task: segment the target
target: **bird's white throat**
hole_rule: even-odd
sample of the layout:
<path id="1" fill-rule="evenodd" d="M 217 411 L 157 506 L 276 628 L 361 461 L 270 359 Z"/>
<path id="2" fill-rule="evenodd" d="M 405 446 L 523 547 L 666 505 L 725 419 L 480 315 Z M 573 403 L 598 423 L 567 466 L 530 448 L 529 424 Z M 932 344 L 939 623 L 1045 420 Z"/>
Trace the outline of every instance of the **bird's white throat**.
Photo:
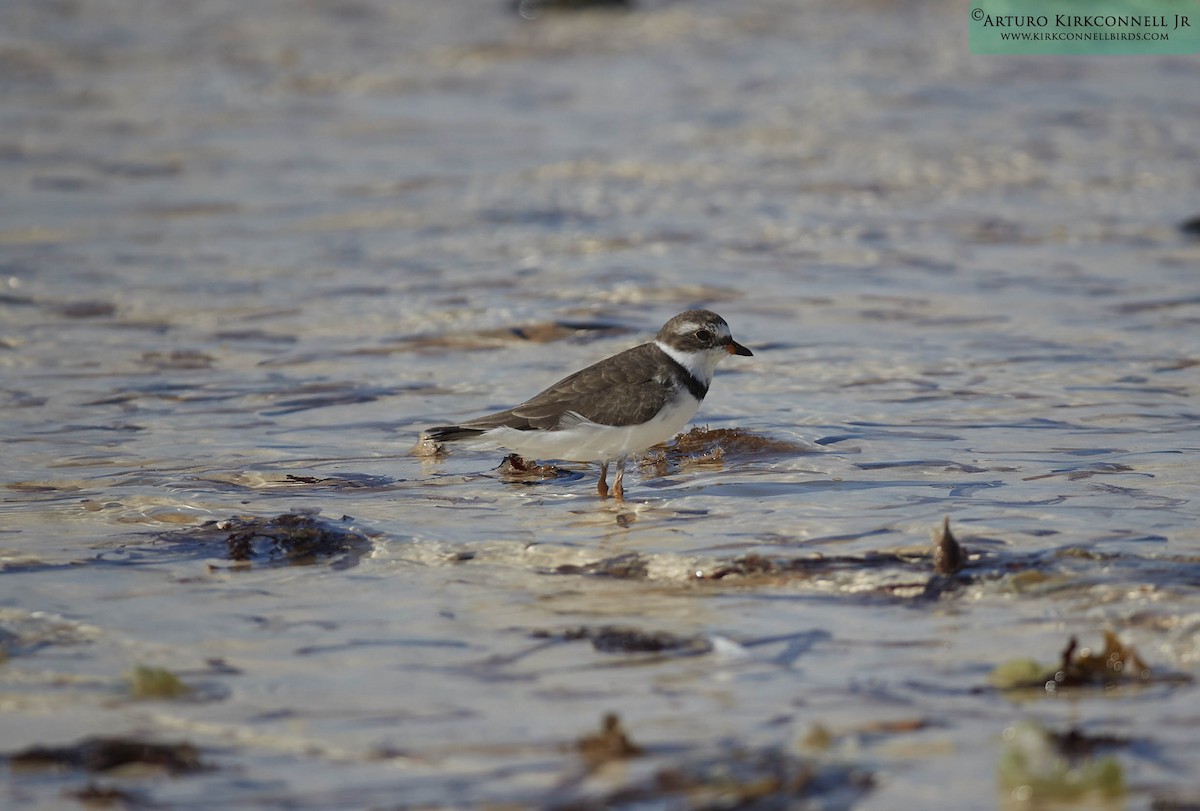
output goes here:
<path id="1" fill-rule="evenodd" d="M 654 341 L 657 347 L 687 370 L 698 380 L 704 383 L 706 387 L 710 385 L 716 365 L 724 357 L 728 354 L 724 347 L 696 352 L 683 352 L 660 341 Z"/>

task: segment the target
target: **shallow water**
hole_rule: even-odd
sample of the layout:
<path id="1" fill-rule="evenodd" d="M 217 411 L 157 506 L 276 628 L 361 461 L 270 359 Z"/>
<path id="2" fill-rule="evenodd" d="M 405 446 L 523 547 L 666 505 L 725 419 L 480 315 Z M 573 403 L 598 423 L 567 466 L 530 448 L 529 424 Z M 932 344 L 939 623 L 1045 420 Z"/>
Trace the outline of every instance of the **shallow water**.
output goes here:
<path id="1" fill-rule="evenodd" d="M 51 808 L 91 782 L 171 807 L 349 808 L 607 802 L 649 769 L 731 758 L 729 747 L 776 752 L 858 775 L 819 797 L 826 808 L 994 808 L 1011 802 L 996 781 L 1007 729 L 1023 719 L 1125 741 L 1111 748 L 1128 786 L 1112 807 L 1135 809 L 1197 795 L 1196 686 L 1200 663 L 1200 487 L 1195 476 L 1200 244 L 1177 227 L 1197 210 L 1197 60 L 1186 57 L 1007 58 L 970 56 L 963 10 L 950 3 L 647 3 L 631 13 L 555 13 L 526 23 L 500 3 L 213 3 L 65 2 L 6 4 L 0 11 L 0 424 L 4 439 L 0 520 L 0 752 L 114 734 L 193 742 L 212 769 L 183 777 L 10 770 L 0 789 L 6 808 Z M 410 455 L 420 428 L 514 404 L 566 373 L 647 338 L 670 315 L 692 305 L 717 309 L 756 356 L 724 361 L 696 422 L 795 444 L 795 449 L 631 469 L 625 503 L 597 501 L 593 469 L 546 481 L 500 475 L 498 454 Z M 1071 636 L 1094 647 L 1111 628 L 1163 678 L 1143 686 L 1014 697 L 988 686 L 991 668 L 1018 657 L 1054 664 Z M 298 510 L 362 531 L 367 547 L 298 566 L 264 559 L 242 567 L 207 521 Z M 706 653 L 614 653 L 534 635 L 613 625 L 707 640 Z M 612 710 L 647 756 L 592 772 L 569 747 Z M 927 598 L 929 533 L 946 514 L 972 559 L 953 587 Z M 187 700 L 132 701 L 123 678 L 137 664 L 169 668 L 193 689 Z M 728 573 L 738 560 L 791 561 L 825 555 L 828 567 Z M 833 734 L 824 749 L 803 745 L 818 726 Z"/>

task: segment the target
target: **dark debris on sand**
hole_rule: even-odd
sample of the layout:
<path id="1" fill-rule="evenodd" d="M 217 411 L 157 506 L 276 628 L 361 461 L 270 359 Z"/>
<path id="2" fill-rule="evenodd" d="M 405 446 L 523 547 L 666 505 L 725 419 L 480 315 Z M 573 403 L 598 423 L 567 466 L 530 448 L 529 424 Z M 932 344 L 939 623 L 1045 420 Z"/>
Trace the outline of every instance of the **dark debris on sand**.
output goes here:
<path id="1" fill-rule="evenodd" d="M 945 516 L 941 526 L 933 531 L 932 536 L 934 548 L 933 560 L 935 573 L 941 575 L 955 574 L 963 568 L 963 550 L 951 531 L 949 516 Z"/>
<path id="2" fill-rule="evenodd" d="M 842 573 L 850 574 L 872 570 L 908 572 L 912 577 L 882 578 L 874 590 L 856 589 L 858 595 L 927 602 L 939 600 L 984 577 L 1001 577 L 1009 567 L 982 553 L 969 553 L 953 536 L 948 517 L 932 532 L 933 544 L 926 548 L 915 547 L 892 551 L 876 551 L 845 555 L 810 554 L 801 556 L 771 555 L 753 552 L 715 561 L 695 569 L 689 575 L 691 582 L 716 583 L 746 587 L 756 587 L 822 579 Z M 651 558 L 638 553 L 630 552 L 582 564 L 573 563 L 540 570 L 543 574 L 592 576 L 636 580 L 649 579 Z"/>
<path id="3" fill-rule="evenodd" d="M 353 519 L 347 516 L 337 520 L 323 518 L 315 512 L 295 511 L 271 517 L 237 515 L 221 521 L 210 521 L 195 529 L 165 533 L 159 537 L 169 542 L 221 547 L 224 557 L 236 563 L 247 564 L 252 563 L 294 565 L 309 565 L 325 562 L 338 566 L 351 566 L 373 549 L 373 543 L 364 531 L 353 524 Z"/>
<path id="4" fill-rule="evenodd" d="M 285 482 L 300 485 L 309 485 L 323 489 L 336 491 L 386 488 L 395 481 L 387 477 L 362 474 L 354 474 L 330 477 L 324 477 L 287 474 Z"/>
<path id="5" fill-rule="evenodd" d="M 538 639 L 551 639 L 564 642 L 589 640 L 597 652 L 614 653 L 654 653 L 669 652 L 681 655 L 697 655 L 707 653 L 713 648 L 711 642 L 704 636 L 684 636 L 662 631 L 647 631 L 627 626 L 606 625 L 597 627 L 581 626 L 559 632 L 541 630 L 532 632 L 531 636 Z"/>
<path id="6" fill-rule="evenodd" d="M 912 573 L 912 580 L 899 583 L 882 583 L 877 590 L 882 597 L 908 592 L 923 600 L 935 600 L 971 581 L 973 576 L 961 573 L 969 565 L 979 565 L 978 561 L 969 564 L 969 556 L 951 532 L 948 517 L 933 532 L 933 545 L 928 552 L 922 550 L 889 552 L 883 551 L 849 555 L 770 556 L 758 553 L 749 553 L 718 561 L 705 568 L 699 568 L 691 575 L 696 582 L 726 581 L 731 584 L 758 586 L 821 578 L 837 573 L 876 569 L 903 569 Z M 582 564 L 564 564 L 540 571 L 545 574 L 593 576 L 644 581 L 649 577 L 650 558 L 641 554 L 631 552 Z"/>
<path id="7" fill-rule="evenodd" d="M 1012 659 L 996 667 L 989 678 L 993 686 L 1004 691 L 1034 691 L 1039 694 L 1055 694 L 1061 690 L 1078 689 L 1098 689 L 1109 691 L 1125 686 L 1147 685 L 1159 683 L 1176 684 L 1192 682 L 1186 674 L 1170 673 L 1154 673 L 1133 647 L 1124 643 L 1110 630 L 1105 630 L 1103 648 L 1092 649 L 1080 647 L 1075 636 L 1070 637 L 1057 665 L 1047 666 L 1030 659 Z"/>
<path id="8" fill-rule="evenodd" d="M 766 436 L 738 428 L 725 428 L 713 429 L 706 426 L 695 426 L 688 431 L 650 450 L 639 463 L 644 475 L 667 475 L 670 471 L 692 466 L 721 466 L 728 462 L 745 459 L 761 460 L 768 458 L 791 456 L 809 452 L 805 446 L 797 442 Z"/>
<path id="9" fill-rule="evenodd" d="M 172 743 L 161 743 L 121 737 L 89 737 L 73 745 L 57 747 L 36 746 L 8 755 L 11 766 L 25 768 L 63 768 L 78 769 L 90 772 L 106 772 L 129 767 L 147 767 L 174 775 L 187 774 L 207 770 L 196 747 L 186 742 Z"/>
<path id="10" fill-rule="evenodd" d="M 1105 644 L 1103 650 L 1080 649 L 1076 638 L 1072 636 L 1062 654 L 1060 666 L 1049 680 L 1059 687 L 1103 686 L 1110 687 L 1121 681 L 1130 682 L 1145 682 L 1153 678 L 1150 668 L 1133 647 L 1123 644 L 1112 631 L 1106 630 L 1104 636 Z"/>
<path id="11" fill-rule="evenodd" d="M 649 559 L 638 553 L 631 552 L 585 564 L 565 564 L 549 569 L 541 570 L 547 574 L 574 575 L 587 575 L 622 579 L 639 580 L 646 579 L 649 574 Z"/>
<path id="12" fill-rule="evenodd" d="M 727 739 L 714 745 L 671 747 L 666 751 L 633 743 L 616 713 L 607 714 L 598 733 L 583 735 L 575 745 L 584 760 L 585 774 L 559 788 L 552 797 L 538 806 L 559 811 L 591 811 L 595 809 L 684 808 L 702 811 L 741 808 L 768 811 L 813 807 L 848 808 L 874 787 L 874 777 L 861 767 L 802 757 L 779 747 L 754 747 Z M 616 761 L 618 769 L 605 768 Z"/>
<path id="13" fill-rule="evenodd" d="M 606 10 L 629 11 L 634 9 L 636 5 L 634 0 L 512 0 L 509 4 L 511 9 L 521 17 L 527 20 L 535 20 L 544 13 L 564 13 L 594 10 Z"/>
<path id="14" fill-rule="evenodd" d="M 696 426 L 665 443 L 653 447 L 637 461 L 643 476 L 664 476 L 673 471 L 698 466 L 723 466 L 730 462 L 745 460 L 759 461 L 807 453 L 811 450 L 800 443 L 759 434 L 738 428 L 712 429 L 706 426 Z M 579 476 L 574 472 L 562 469 L 552 464 L 541 464 L 512 453 L 503 459 L 497 471 L 506 478 L 521 480 L 552 479 Z M 432 459 L 442 458 L 446 455 L 445 445 L 422 434 L 410 451 L 413 456 Z"/>
<path id="15" fill-rule="evenodd" d="M 554 479 L 575 477 L 579 474 L 560 468 L 553 464 L 542 464 L 535 461 L 527 460 L 516 454 L 509 454 L 502 461 L 496 471 L 507 479 L 520 480 L 550 480 Z"/>
<path id="16" fill-rule="evenodd" d="M 585 734 L 576 741 L 575 747 L 589 763 L 596 765 L 606 762 L 640 756 L 645 752 L 641 747 L 631 741 L 617 714 L 609 712 L 603 717 L 600 732 Z"/>
<path id="17" fill-rule="evenodd" d="M 879 551 L 853 555 L 813 555 L 802 557 L 772 557 L 755 553 L 738 556 L 722 562 L 706 570 L 698 570 L 695 575 L 696 579 L 708 581 L 738 578 L 749 580 L 757 584 L 763 581 L 779 581 L 808 579 L 826 576 L 838 571 L 862 570 L 888 568 L 902 568 L 911 570 L 918 575 L 924 574 L 929 562 L 917 557 L 894 552 Z"/>
<path id="18" fill-rule="evenodd" d="M 121 788 L 91 782 L 78 789 L 63 790 L 63 796 L 76 800 L 86 808 L 104 808 L 127 809 L 142 807 L 153 807 L 153 803 L 146 795 Z"/>

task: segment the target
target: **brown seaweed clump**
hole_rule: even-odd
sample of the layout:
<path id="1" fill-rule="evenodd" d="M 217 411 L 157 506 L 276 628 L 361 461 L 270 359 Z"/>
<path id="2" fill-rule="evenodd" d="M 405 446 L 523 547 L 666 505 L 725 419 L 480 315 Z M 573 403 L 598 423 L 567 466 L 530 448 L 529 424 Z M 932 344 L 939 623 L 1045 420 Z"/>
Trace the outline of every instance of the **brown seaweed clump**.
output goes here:
<path id="1" fill-rule="evenodd" d="M 932 538 L 934 546 L 934 570 L 936 574 L 944 575 L 955 574 L 963 568 L 963 551 L 955 536 L 951 533 L 949 516 L 945 516 L 941 526 L 933 531 Z"/>
<path id="2" fill-rule="evenodd" d="M 351 528 L 341 526 L 309 513 L 289 513 L 266 519 L 254 517 L 236 516 L 221 524 L 218 528 L 231 530 L 227 539 L 229 558 L 235 561 L 250 561 L 256 558 L 265 558 L 270 561 L 283 561 L 295 565 L 308 565 L 325 558 L 359 555 L 371 549 L 371 543 L 365 536 Z"/>
<path id="3" fill-rule="evenodd" d="M 200 528 L 161 534 L 160 538 L 171 543 L 219 546 L 228 560 L 245 565 L 252 563 L 296 565 L 309 565 L 324 562 L 343 567 L 355 565 L 361 556 L 373 550 L 374 546 L 367 534 L 353 525 L 353 520 L 348 515 L 336 520 L 321 517 L 316 511 L 297 511 L 270 517 L 236 515 L 226 520 L 205 522 Z"/>
<path id="4" fill-rule="evenodd" d="M 1111 630 L 1105 630 L 1104 635 L 1105 647 L 1099 651 L 1078 647 L 1076 638 L 1072 636 L 1063 652 L 1060 668 L 1054 673 L 1053 679 L 1046 682 L 1047 692 L 1061 687 L 1100 686 L 1111 688 L 1122 682 L 1138 682 L 1151 680 L 1152 676 L 1149 666 L 1143 661 L 1134 648 L 1121 642 Z"/>
<path id="5" fill-rule="evenodd" d="M 1063 652 L 1058 666 L 1048 668 L 1030 659 L 1016 659 L 999 665 L 990 676 L 992 684 L 1003 690 L 1043 690 L 1050 695 L 1069 688 L 1099 688 L 1108 690 L 1127 685 L 1148 683 L 1157 680 L 1133 647 L 1122 643 L 1110 629 L 1104 632 L 1104 648 L 1097 650 L 1079 647 L 1076 638 L 1072 636 Z"/>
<path id="6" fill-rule="evenodd" d="M 595 651 L 607 653 L 653 653 L 670 652 L 686 655 L 696 655 L 709 652 L 713 648 L 711 643 L 705 636 L 683 636 L 663 631 L 648 631 L 626 626 L 605 625 L 597 627 L 581 626 L 561 632 L 535 631 L 532 635 L 536 638 L 543 638 L 567 641 L 590 640 Z"/>
<path id="7" fill-rule="evenodd" d="M 151 805 L 150 799 L 140 793 L 118 788 L 114 786 L 107 786 L 94 783 L 89 783 L 81 788 L 64 790 L 62 795 L 76 800 L 86 807 L 93 808 L 126 808 L 147 807 Z"/>
<path id="8" fill-rule="evenodd" d="M 575 742 L 575 747 L 587 762 L 594 767 L 610 761 L 632 758 L 642 755 L 644 750 L 630 740 L 617 714 L 610 712 L 605 715 L 602 721 L 601 729 L 597 732 L 583 735 Z"/>
<path id="9" fill-rule="evenodd" d="M 287 474 L 285 478 L 286 483 L 308 485 L 338 491 L 371 488 L 384 488 L 391 484 L 392 480 L 386 477 L 361 474 L 354 474 L 326 477 Z"/>
<path id="10" fill-rule="evenodd" d="M 567 12 L 575 12 L 596 9 L 629 11 L 636 7 L 635 0 L 512 0 L 511 7 L 519 16 L 527 20 L 533 20 L 548 12 L 562 13 Z"/>
<path id="11" fill-rule="evenodd" d="M 1095 738 L 1086 736 L 1074 730 L 1062 735 L 1030 721 L 1023 721 L 1006 730 L 1003 735 L 1004 744 L 996 771 L 998 784 L 1012 796 L 1022 798 L 1021 805 L 1038 808 L 1071 804 L 1077 807 L 1108 806 L 1108 802 L 1121 797 L 1127 792 L 1121 764 L 1111 755 L 1100 755 L 1101 751 L 1127 745 L 1127 742 L 1112 738 Z"/>
<path id="12" fill-rule="evenodd" d="M 160 743 L 121 737 L 90 737 L 70 746 L 54 747 L 35 746 L 9 755 L 13 767 L 34 768 L 65 768 L 80 769 L 90 772 L 108 772 L 118 769 L 142 767 L 177 775 L 198 772 L 208 768 L 201 760 L 199 750 L 191 743 Z"/>
<path id="13" fill-rule="evenodd" d="M 795 442 L 762 435 L 738 428 L 711 429 L 707 426 L 695 426 L 688 431 L 663 444 L 656 446 L 641 460 L 640 465 L 644 473 L 666 475 L 670 470 L 699 465 L 724 465 L 727 461 L 745 458 L 756 459 L 794 455 L 805 452 L 804 446 Z"/>
<path id="14" fill-rule="evenodd" d="M 649 575 L 649 559 L 635 552 L 629 552 L 586 564 L 563 564 L 543 572 L 549 574 L 574 575 L 587 575 L 601 577 L 611 577 L 619 579 L 640 580 L 647 579 Z"/>
<path id="15" fill-rule="evenodd" d="M 736 808 L 779 809 L 805 807 L 847 807 L 874 787 L 872 775 L 856 767 L 822 762 L 798 756 L 776 747 L 753 748 L 733 741 L 724 741 L 715 747 L 689 748 L 682 755 L 674 754 L 642 769 L 601 770 L 607 763 L 637 758 L 648 761 L 657 755 L 631 742 L 616 713 L 606 715 L 600 732 L 583 736 L 574 744 L 586 761 L 589 776 L 605 775 L 613 784 L 585 779 L 566 785 L 543 807 L 557 811 L 604 811 L 649 808 L 730 809 Z"/>
<path id="16" fill-rule="evenodd" d="M 535 480 L 554 479 L 573 475 L 569 471 L 565 471 L 553 464 L 541 464 L 535 461 L 528 460 L 516 454 L 509 454 L 502 461 L 497 471 L 506 478 L 522 480 L 535 479 Z"/>
<path id="17" fill-rule="evenodd" d="M 131 697 L 138 700 L 174 699 L 188 696 L 192 692 L 191 688 L 179 679 L 176 675 L 165 668 L 137 665 L 126 676 Z"/>

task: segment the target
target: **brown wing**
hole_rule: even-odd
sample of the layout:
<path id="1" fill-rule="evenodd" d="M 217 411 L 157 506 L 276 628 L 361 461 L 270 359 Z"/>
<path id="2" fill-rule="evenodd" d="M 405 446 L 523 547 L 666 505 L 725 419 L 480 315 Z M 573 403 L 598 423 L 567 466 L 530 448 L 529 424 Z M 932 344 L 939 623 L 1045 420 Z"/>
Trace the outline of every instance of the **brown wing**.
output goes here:
<path id="1" fill-rule="evenodd" d="M 661 364 L 666 357 L 656 345 L 648 343 L 637 346 L 594 364 L 561 380 L 527 401 L 509 410 L 481 417 L 462 424 L 462 428 L 481 430 L 502 426 L 526 430 L 555 430 L 564 415 L 573 412 L 591 421 L 607 425 L 624 426 L 648 421 L 661 409 L 675 389 L 674 379 Z"/>

